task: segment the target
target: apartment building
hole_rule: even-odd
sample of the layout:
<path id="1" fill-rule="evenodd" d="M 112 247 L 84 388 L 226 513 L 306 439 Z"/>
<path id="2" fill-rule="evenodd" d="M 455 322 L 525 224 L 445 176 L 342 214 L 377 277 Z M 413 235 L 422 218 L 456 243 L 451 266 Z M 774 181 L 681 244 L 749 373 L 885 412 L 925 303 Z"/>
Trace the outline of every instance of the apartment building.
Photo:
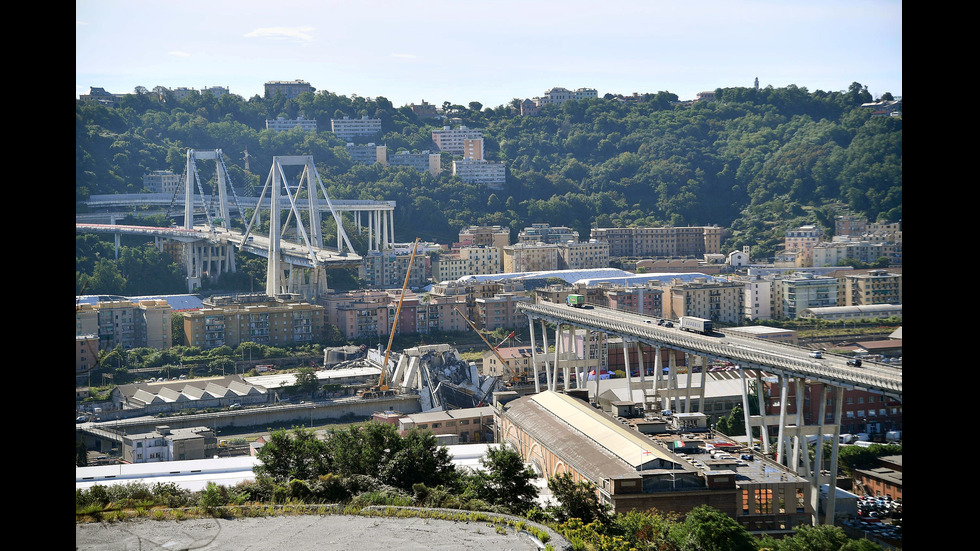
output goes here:
<path id="1" fill-rule="evenodd" d="M 158 426 L 155 430 L 143 433 L 133 434 L 123 434 L 122 439 L 122 456 L 124 460 L 132 464 L 200 459 L 206 459 L 212 455 L 217 446 L 217 440 L 213 429 L 207 427 L 171 428 L 167 426 Z"/>
<path id="2" fill-rule="evenodd" d="M 538 113 L 540 108 L 538 106 L 532 99 L 526 99 L 521 102 L 520 107 L 520 114 L 523 116 L 532 116 Z"/>
<path id="3" fill-rule="evenodd" d="M 705 278 L 697 278 L 689 283 L 676 279 L 671 281 L 664 289 L 665 297 L 663 307 L 665 317 L 676 319 L 682 316 L 694 316 L 727 323 L 737 323 L 741 321 L 744 309 L 744 286 L 741 282 L 709 280 Z"/>
<path id="4" fill-rule="evenodd" d="M 137 302 L 126 300 L 110 300 L 94 304 L 80 304 L 76 306 L 76 339 L 80 336 L 97 335 L 99 343 L 98 350 L 110 350 L 120 345 L 125 349 L 144 347 L 167 349 L 172 346 L 171 306 L 164 300 L 144 300 Z"/>
<path id="5" fill-rule="evenodd" d="M 773 277 L 754 277 L 743 281 L 744 295 L 743 301 L 744 309 L 743 317 L 747 320 L 757 320 L 780 319 L 782 315 L 781 302 L 776 300 L 777 280 Z"/>
<path id="6" fill-rule="evenodd" d="M 108 107 L 112 107 L 118 99 L 120 99 L 126 94 L 114 94 L 107 91 L 101 87 L 90 87 L 90 92 L 87 94 L 79 94 L 79 101 L 92 101 L 100 103 Z"/>
<path id="7" fill-rule="evenodd" d="M 453 297 L 454 304 L 463 304 L 460 308 L 470 320 L 478 320 L 480 313 L 477 308 L 477 299 L 491 299 L 501 294 L 509 293 L 527 296 L 523 282 L 509 281 L 496 282 L 462 281 L 449 280 L 434 284 L 430 290 L 429 299 L 433 300 L 437 297 Z"/>
<path id="8" fill-rule="evenodd" d="M 557 243 L 558 269 L 584 269 L 605 268 L 609 267 L 610 256 L 608 243 L 595 240 L 591 240 L 587 242 L 579 242 L 571 241 Z"/>
<path id="9" fill-rule="evenodd" d="M 432 118 L 436 118 L 438 115 L 437 107 L 435 105 L 427 103 L 424 99 L 420 104 L 411 103 L 409 106 L 413 113 L 420 119 Z"/>
<path id="10" fill-rule="evenodd" d="M 856 260 L 868 264 L 877 263 L 879 259 L 883 258 L 887 259 L 890 266 L 902 266 L 902 244 L 891 241 L 881 241 L 875 242 L 864 239 L 841 237 L 835 237 L 832 242 L 825 242 L 811 248 L 812 267 L 837 266 L 841 265 L 848 260 Z"/>
<path id="11" fill-rule="evenodd" d="M 842 215 L 835 218 L 835 236 L 859 236 L 866 232 L 868 222 L 866 218 L 861 217 L 847 216 Z"/>
<path id="12" fill-rule="evenodd" d="M 331 119 L 331 131 L 338 137 L 346 141 L 351 141 L 357 138 L 371 137 L 376 136 L 381 133 L 381 119 L 372 119 L 364 116 L 360 119 L 350 119 L 348 116 L 341 119 Z"/>
<path id="13" fill-rule="evenodd" d="M 292 81 L 267 81 L 264 85 L 265 98 L 269 99 L 275 97 L 276 94 L 280 92 L 288 99 L 297 97 L 304 92 L 309 92 L 313 93 L 317 90 L 308 83 L 302 80 L 296 80 Z"/>
<path id="14" fill-rule="evenodd" d="M 413 429 L 432 432 L 435 436 L 455 436 L 460 444 L 486 442 L 493 442 L 494 407 L 489 406 L 467 408 L 409 414 L 398 419 L 398 430 L 403 436 Z"/>
<path id="15" fill-rule="evenodd" d="M 654 227 L 614 228 L 592 228 L 591 238 L 608 243 L 611 257 L 643 257 L 647 256 L 660 257 L 701 257 L 707 254 L 720 254 L 724 229 L 717 226 L 675 227 Z"/>
<path id="16" fill-rule="evenodd" d="M 490 189 L 502 189 L 506 181 L 506 167 L 505 163 L 497 161 L 477 160 L 465 160 L 454 160 L 452 164 L 453 170 L 453 175 L 458 177 L 465 183 L 475 184 L 484 186 Z"/>
<path id="17" fill-rule="evenodd" d="M 806 225 L 795 229 L 787 231 L 784 240 L 784 247 L 785 251 L 798 253 L 796 259 L 796 266 L 805 267 L 813 266 L 813 249 L 822 242 L 824 233 L 822 229 L 812 225 Z"/>
<path id="18" fill-rule="evenodd" d="M 570 90 L 560 87 L 555 87 L 546 91 L 542 96 L 534 98 L 534 103 L 539 108 L 544 105 L 560 105 L 566 101 L 595 98 L 599 97 L 596 89 L 589 88 L 579 88 L 574 90 Z"/>
<path id="19" fill-rule="evenodd" d="M 75 348 L 76 354 L 76 375 L 83 374 L 98 366 L 98 362 L 99 339 L 98 335 L 92 334 L 90 335 L 76 335 L 76 344 Z"/>
<path id="20" fill-rule="evenodd" d="M 323 306 L 325 321 L 337 327 L 344 337 L 350 339 L 368 338 L 383 335 L 389 335 L 391 326 L 394 316 L 394 308 L 390 308 L 390 296 L 387 292 L 379 290 L 361 290 L 327 295 L 318 300 L 319 304 Z"/>
<path id="21" fill-rule="evenodd" d="M 151 193 L 155 193 L 174 194 L 181 185 L 181 176 L 173 173 L 171 170 L 156 170 L 142 177 L 143 187 Z"/>
<path id="22" fill-rule="evenodd" d="M 475 302 L 476 318 L 474 322 L 478 328 L 488 331 L 499 329 L 514 329 L 527 324 L 527 318 L 524 314 L 517 311 L 517 305 L 522 302 L 531 302 L 532 300 L 527 294 L 523 293 L 500 293 L 491 298 L 477 298 Z"/>
<path id="23" fill-rule="evenodd" d="M 323 306 L 315 305 L 300 301 L 293 297 L 273 298 L 259 293 L 224 297 L 213 297 L 204 302 L 205 306 L 198 310 L 183 313 L 185 344 L 207 349 L 226 345 L 235 348 L 243 342 L 255 342 L 261 344 L 276 346 L 288 344 L 313 342 L 324 338 L 326 328 Z"/>
<path id="24" fill-rule="evenodd" d="M 473 160 L 475 161 L 484 160 L 484 143 L 482 138 L 467 138 L 463 140 L 464 144 L 463 158 L 466 160 Z"/>
<path id="25" fill-rule="evenodd" d="M 600 294 L 605 303 L 600 305 L 613 309 L 650 316 L 662 317 L 663 313 L 663 289 L 658 286 L 614 286 L 606 288 L 600 288 Z"/>
<path id="26" fill-rule="evenodd" d="M 869 223 L 866 232 L 862 237 L 872 242 L 888 242 L 902 244 L 902 231 L 900 223 Z"/>
<path id="27" fill-rule="evenodd" d="M 430 293 L 425 301 L 419 306 L 419 321 L 418 332 L 422 333 L 441 332 L 462 332 L 470 329 L 468 324 L 459 313 L 466 311 L 466 297 L 457 295 L 444 296 L 434 295 Z"/>
<path id="28" fill-rule="evenodd" d="M 431 153 L 427 150 L 417 153 L 411 153 L 407 151 L 400 151 L 390 155 L 386 146 L 377 146 L 376 160 L 384 166 L 407 166 L 419 172 L 428 172 L 435 177 L 442 172 L 441 161 L 441 156 L 437 153 Z"/>
<path id="29" fill-rule="evenodd" d="M 510 381 L 515 378 L 519 380 L 533 380 L 534 372 L 534 365 L 531 357 L 536 354 L 539 373 L 543 372 L 546 354 L 539 346 L 533 354 L 531 347 L 502 347 L 492 351 L 488 350 L 482 353 L 482 374 L 501 378 L 505 381 Z"/>
<path id="30" fill-rule="evenodd" d="M 838 277 L 839 284 L 838 301 L 838 306 L 860 306 L 884 304 L 902 304 L 902 273 L 891 273 L 886 270 L 871 270 L 863 273 L 855 273 L 843 274 Z"/>
<path id="31" fill-rule="evenodd" d="M 429 258 L 417 255 L 414 262 L 411 258 L 411 251 L 403 252 L 389 250 L 381 252 L 373 251 L 363 256 L 362 262 L 359 268 L 358 277 L 363 281 L 365 286 L 379 289 L 402 288 L 405 283 L 409 265 L 411 262 L 411 274 L 408 278 L 408 287 L 417 288 L 426 284 Z"/>
<path id="32" fill-rule="evenodd" d="M 282 132 L 291 130 L 297 127 L 304 131 L 311 131 L 315 132 L 317 129 L 317 124 L 315 119 L 310 120 L 300 116 L 295 119 L 287 119 L 283 117 L 279 117 L 276 119 L 266 120 L 266 128 L 278 132 Z"/>
<path id="33" fill-rule="evenodd" d="M 371 143 L 360 145 L 348 142 L 345 146 L 345 150 L 353 162 L 363 164 L 373 164 L 380 161 L 378 147 L 375 143 Z"/>
<path id="34" fill-rule="evenodd" d="M 501 226 L 470 226 L 460 230 L 459 235 L 459 247 L 477 245 L 493 247 L 498 250 L 501 261 L 500 270 L 503 270 L 503 248 L 510 244 L 510 230 Z"/>
<path id="35" fill-rule="evenodd" d="M 432 131 L 431 134 L 433 141 L 439 151 L 450 153 L 457 155 L 463 155 L 466 151 L 466 140 L 482 139 L 482 131 L 461 126 L 455 129 L 446 126 L 441 129 Z"/>
<path id="36" fill-rule="evenodd" d="M 562 226 L 553 227 L 546 223 L 534 223 L 529 227 L 525 228 L 519 232 L 517 242 L 520 243 L 547 243 L 554 244 L 565 243 L 569 241 L 579 242 L 579 233 L 575 230 Z"/>
<path id="37" fill-rule="evenodd" d="M 558 269 L 558 246 L 554 244 L 536 243 L 517 243 L 503 248 L 503 273 L 514 273 L 538 271 L 550 271 Z"/>
<path id="38" fill-rule="evenodd" d="M 455 280 L 468 275 L 484 275 L 500 273 L 501 260 L 498 248 L 487 246 L 467 246 L 460 248 L 458 253 L 441 254 L 433 258 L 431 262 L 432 268 L 432 279 L 436 282 Z"/>
<path id="39" fill-rule="evenodd" d="M 810 308 L 818 308 L 838 305 L 838 278 L 817 276 L 811 273 L 804 273 L 800 272 L 791 277 L 780 280 L 782 291 L 782 319 L 796 319 L 803 310 Z"/>

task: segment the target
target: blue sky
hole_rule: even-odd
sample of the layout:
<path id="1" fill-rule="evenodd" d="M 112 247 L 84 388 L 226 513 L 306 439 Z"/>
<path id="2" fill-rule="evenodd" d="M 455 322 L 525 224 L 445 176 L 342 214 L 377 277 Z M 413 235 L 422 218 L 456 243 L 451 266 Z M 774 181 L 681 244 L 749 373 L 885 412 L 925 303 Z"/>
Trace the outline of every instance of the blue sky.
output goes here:
<path id="1" fill-rule="evenodd" d="M 414 102 L 469 104 L 473 100 L 490 107 L 540 95 L 553 86 L 595 88 L 599 94 L 670 91 L 685 99 L 693 99 L 698 92 L 722 87 L 751 86 L 757 76 L 762 87 L 795 85 L 811 90 L 845 90 L 853 81 L 866 85 L 875 98 L 887 91 L 898 97 L 902 92 L 902 2 L 867 0 L 805 2 L 789 0 L 704 0 L 692 3 L 651 0 L 586 1 L 496 0 L 357 0 L 351 1 L 253 0 L 76 0 L 76 98 L 94 86 L 116 93 L 130 92 L 137 86 L 202 88 L 221 85 L 246 98 L 263 93 L 263 83 L 272 80 L 305 80 L 317 89 L 347 96 L 386 97 L 397 107 Z"/>

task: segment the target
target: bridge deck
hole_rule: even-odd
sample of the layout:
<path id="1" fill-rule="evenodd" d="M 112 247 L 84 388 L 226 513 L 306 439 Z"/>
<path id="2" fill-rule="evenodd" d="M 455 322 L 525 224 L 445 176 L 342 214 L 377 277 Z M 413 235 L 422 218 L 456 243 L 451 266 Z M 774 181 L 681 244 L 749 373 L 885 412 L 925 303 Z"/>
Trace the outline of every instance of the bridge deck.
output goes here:
<path id="1" fill-rule="evenodd" d="M 770 373 L 805 378 L 837 386 L 881 392 L 902 400 L 902 368 L 866 361 L 861 368 L 846 366 L 847 357 L 827 354 L 821 359 L 810 358 L 807 350 L 796 346 L 716 332 L 712 335 L 702 335 L 656 325 L 651 317 L 599 307 L 579 308 L 547 303 L 519 303 L 517 309 L 532 319 L 541 319 L 553 323 L 567 324 L 618 335 L 631 341 L 672 348 L 711 358 L 731 360 L 744 368 L 758 369 Z"/>

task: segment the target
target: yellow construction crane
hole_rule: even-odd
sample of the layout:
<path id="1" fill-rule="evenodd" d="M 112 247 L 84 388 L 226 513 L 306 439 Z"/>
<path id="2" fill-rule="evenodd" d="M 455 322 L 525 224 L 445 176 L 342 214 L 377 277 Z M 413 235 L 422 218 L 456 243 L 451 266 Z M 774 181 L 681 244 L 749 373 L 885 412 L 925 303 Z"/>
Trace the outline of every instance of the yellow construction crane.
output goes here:
<path id="1" fill-rule="evenodd" d="M 454 307 L 457 313 L 464 319 L 496 356 L 500 362 L 502 371 L 506 370 L 509 375 L 510 379 L 508 382 L 517 382 L 521 379 L 515 375 L 508 365 L 504 360 L 497 350 L 497 348 L 490 344 L 487 340 L 471 320 L 466 317 L 458 308 Z"/>
<path id="2" fill-rule="evenodd" d="M 395 333 L 405 293 L 407 289 L 413 264 L 420 238 L 416 238 L 414 244 L 412 253 L 399 299 L 388 342 L 378 384 L 377 386 L 363 392 L 361 397 L 369 398 L 394 394 L 385 383 L 386 374 L 386 370 Z"/>

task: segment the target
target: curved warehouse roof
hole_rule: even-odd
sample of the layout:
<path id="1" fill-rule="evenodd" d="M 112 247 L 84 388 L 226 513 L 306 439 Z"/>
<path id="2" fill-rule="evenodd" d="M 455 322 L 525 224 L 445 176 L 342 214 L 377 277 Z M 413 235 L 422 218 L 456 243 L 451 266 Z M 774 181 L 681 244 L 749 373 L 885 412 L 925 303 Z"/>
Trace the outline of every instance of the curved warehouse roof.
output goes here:
<path id="1" fill-rule="evenodd" d="M 683 281 L 692 281 L 698 278 L 718 279 L 700 272 L 684 273 L 662 273 L 638 274 L 614 268 L 602 268 L 598 269 L 564 270 L 476 275 L 465 276 L 456 280 L 462 282 L 474 281 L 478 282 L 559 278 L 570 284 L 582 284 L 589 285 L 603 282 L 618 283 L 626 285 L 643 285 L 650 281 L 657 281 L 668 282 L 673 279 L 679 279 Z"/>

